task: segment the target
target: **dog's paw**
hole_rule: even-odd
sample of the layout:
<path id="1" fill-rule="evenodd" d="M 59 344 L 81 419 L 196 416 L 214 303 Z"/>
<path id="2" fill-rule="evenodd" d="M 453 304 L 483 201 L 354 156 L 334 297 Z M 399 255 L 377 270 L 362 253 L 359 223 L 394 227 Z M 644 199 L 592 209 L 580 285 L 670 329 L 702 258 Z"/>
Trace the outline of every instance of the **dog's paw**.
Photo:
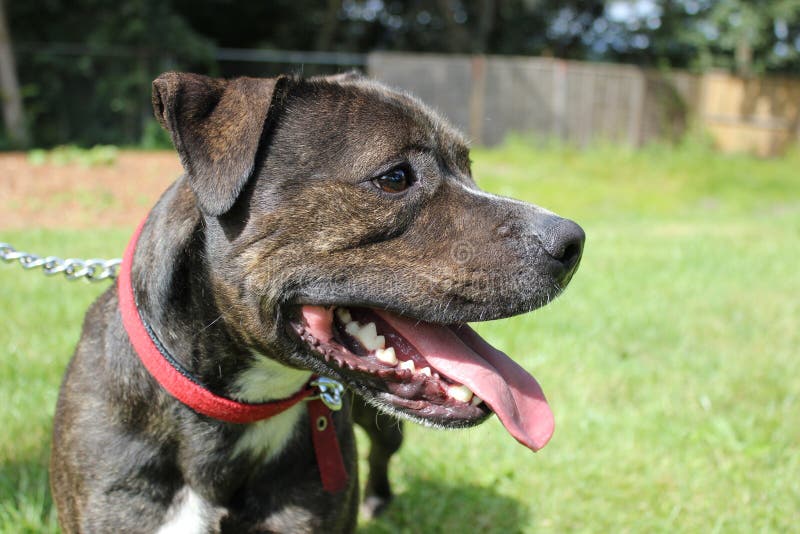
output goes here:
<path id="1" fill-rule="evenodd" d="M 361 505 L 360 510 L 362 517 L 368 520 L 374 519 L 383 514 L 389 505 L 392 499 L 391 496 L 387 497 L 382 497 L 375 495 L 370 495 L 365 497 L 365 498 Z"/>

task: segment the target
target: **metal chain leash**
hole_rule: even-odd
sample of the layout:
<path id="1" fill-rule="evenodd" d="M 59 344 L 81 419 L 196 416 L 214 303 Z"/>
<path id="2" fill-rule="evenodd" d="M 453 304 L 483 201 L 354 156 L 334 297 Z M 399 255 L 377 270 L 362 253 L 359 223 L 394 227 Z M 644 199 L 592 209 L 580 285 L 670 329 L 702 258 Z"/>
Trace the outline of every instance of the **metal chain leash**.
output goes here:
<path id="1" fill-rule="evenodd" d="M 6 263 L 17 261 L 25 269 L 32 269 L 41 267 L 45 275 L 51 276 L 56 274 L 63 273 L 66 279 L 71 281 L 84 278 L 92 282 L 96 282 L 117 277 L 121 259 L 91 259 L 85 260 L 73 258 L 63 259 L 53 256 L 41 257 L 37 255 L 18 251 L 14 247 L 7 243 L 0 242 L 0 260 Z"/>

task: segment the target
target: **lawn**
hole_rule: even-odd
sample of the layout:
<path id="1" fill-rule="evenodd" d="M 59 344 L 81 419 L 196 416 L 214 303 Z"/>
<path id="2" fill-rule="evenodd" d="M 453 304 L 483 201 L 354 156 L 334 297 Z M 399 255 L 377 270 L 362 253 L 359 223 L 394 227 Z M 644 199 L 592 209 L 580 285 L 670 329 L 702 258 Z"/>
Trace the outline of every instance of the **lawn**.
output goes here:
<path id="1" fill-rule="evenodd" d="M 581 151 L 514 140 L 500 149 L 474 151 L 474 175 L 486 190 L 538 203 L 581 223 L 588 235 L 582 266 L 565 294 L 551 306 L 524 316 L 477 326 L 484 336 L 534 372 L 548 396 L 556 418 L 557 430 L 550 444 L 536 455 L 516 443 L 494 418 L 477 429 L 443 432 L 407 424 L 406 443 L 391 467 L 398 498 L 383 519 L 359 525 L 361 533 L 432 532 L 800 532 L 800 156 L 798 152 L 778 161 L 716 154 L 696 138 L 677 147 L 653 146 L 637 151 L 607 145 Z M 60 377 L 78 336 L 86 305 L 106 286 L 69 283 L 0 264 L 0 532 L 56 532 L 47 483 L 49 432 Z M 75 231 L 33 229 L 0 232 L 0 239 L 33 251 L 79 257 L 119 256 L 131 228 Z"/>

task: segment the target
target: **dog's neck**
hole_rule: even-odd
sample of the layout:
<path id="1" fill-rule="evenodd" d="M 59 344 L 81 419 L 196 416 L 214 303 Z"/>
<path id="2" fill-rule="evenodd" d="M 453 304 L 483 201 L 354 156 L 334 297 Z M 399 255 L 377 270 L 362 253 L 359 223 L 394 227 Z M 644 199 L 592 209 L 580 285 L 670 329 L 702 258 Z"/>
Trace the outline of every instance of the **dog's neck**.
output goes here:
<path id="1" fill-rule="evenodd" d="M 194 205 L 192 194 L 179 179 L 164 195 L 150 216 L 153 220 L 144 227 L 136 252 L 132 274 L 135 293 L 142 318 L 173 358 L 199 382 L 215 393 L 246 402 L 261 402 L 285 398 L 298 391 L 308 380 L 312 372 L 290 368 L 246 346 L 232 334 L 211 294 L 207 259 L 204 254 L 205 234 L 204 220 Z M 169 234 L 157 233 L 152 228 L 174 228 Z"/>

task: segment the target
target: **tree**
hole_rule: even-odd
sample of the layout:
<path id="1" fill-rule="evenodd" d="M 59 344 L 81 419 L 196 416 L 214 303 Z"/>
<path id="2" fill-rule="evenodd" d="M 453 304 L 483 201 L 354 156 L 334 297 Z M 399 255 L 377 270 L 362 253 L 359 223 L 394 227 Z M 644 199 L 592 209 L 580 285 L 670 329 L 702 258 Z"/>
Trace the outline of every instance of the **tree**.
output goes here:
<path id="1" fill-rule="evenodd" d="M 4 0 L 0 0 L 0 98 L 2 102 L 3 117 L 10 141 L 12 146 L 24 148 L 28 146 L 29 139 L 17 75 L 10 34 L 8 30 L 5 5 Z"/>
<path id="2" fill-rule="evenodd" d="M 666 65 L 697 70 L 716 68 L 727 69 L 742 75 L 748 75 L 766 72 L 798 72 L 800 68 L 800 0 L 771 0 L 757 3 L 746 0 L 666 0 L 657 3 L 651 2 L 652 9 L 638 13 L 632 8 L 628 10 L 632 15 L 623 20 L 612 21 L 623 35 L 621 47 L 611 50 L 609 58 L 623 61 Z M 632 6 L 639 3 L 634 1 L 618 2 L 609 3 Z"/>
<path id="3" fill-rule="evenodd" d="M 800 0 L 551 0 L 280 0 L 239 2 L 224 0 L 51 0 L 36 2 L 9 2 L 5 4 L 16 49 L 19 81 L 26 96 L 27 120 L 37 144 L 78 143 L 139 143 L 152 124 L 147 97 L 151 79 L 163 69 L 182 68 L 217 75 L 270 75 L 297 69 L 308 75 L 330 72 L 346 67 L 221 61 L 213 60 L 213 47 L 364 52 L 375 50 L 472 54 L 545 55 L 568 59 L 610 61 L 693 69 L 724 68 L 743 74 L 767 72 L 800 72 Z"/>
<path id="4" fill-rule="evenodd" d="M 7 7 L 10 26 L 17 49 L 19 79 L 28 99 L 28 122 L 34 134 L 33 142 L 42 146 L 69 143 L 88 145 L 99 143 L 122 144 L 139 143 L 148 132 L 161 133 L 153 119 L 149 95 L 151 82 L 160 72 L 169 68 L 183 68 L 208 71 L 214 68 L 208 41 L 190 29 L 184 18 L 177 15 L 168 2 L 157 0 L 127 0 L 123 2 L 110 2 L 106 0 L 49 0 L 45 2 L 8 2 Z"/>

